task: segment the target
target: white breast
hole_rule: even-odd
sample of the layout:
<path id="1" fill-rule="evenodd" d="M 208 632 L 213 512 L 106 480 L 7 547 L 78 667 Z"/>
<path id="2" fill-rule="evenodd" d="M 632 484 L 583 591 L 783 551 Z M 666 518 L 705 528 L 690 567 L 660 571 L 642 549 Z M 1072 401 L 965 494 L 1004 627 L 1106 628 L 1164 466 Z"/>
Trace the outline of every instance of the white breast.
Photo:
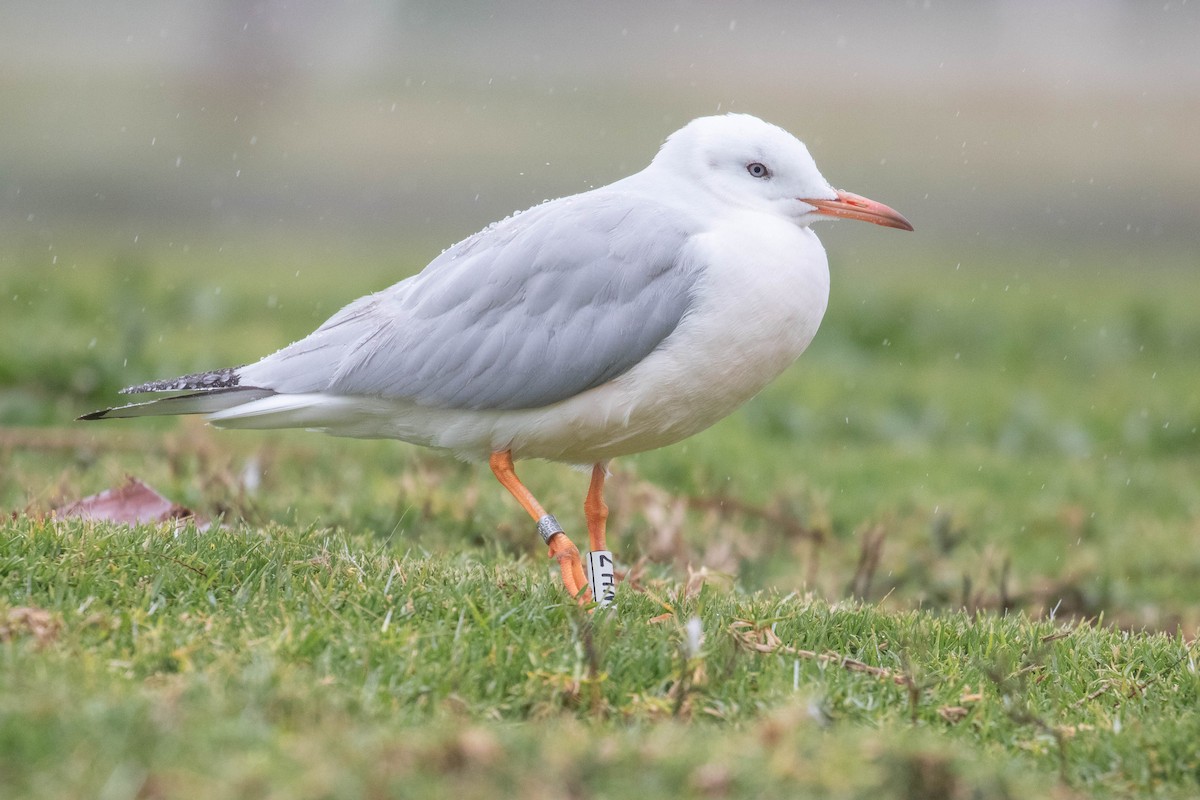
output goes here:
<path id="1" fill-rule="evenodd" d="M 812 231 L 765 215 L 740 215 L 692 241 L 689 255 L 706 266 L 691 310 L 665 344 L 631 370 L 609 383 L 545 409 L 509 413 L 513 416 L 497 420 L 491 447 L 511 445 L 515 455 L 587 463 L 668 445 L 705 429 L 751 398 L 782 372 L 806 349 L 816 332 L 828 302 L 829 276 L 825 251 Z"/>

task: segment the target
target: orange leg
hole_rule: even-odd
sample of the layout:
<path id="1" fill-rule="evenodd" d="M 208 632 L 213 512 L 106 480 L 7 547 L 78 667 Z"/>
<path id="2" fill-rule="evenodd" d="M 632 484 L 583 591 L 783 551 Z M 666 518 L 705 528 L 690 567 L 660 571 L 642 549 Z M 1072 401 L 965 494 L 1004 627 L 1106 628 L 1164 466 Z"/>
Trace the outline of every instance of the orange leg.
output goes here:
<path id="1" fill-rule="evenodd" d="M 605 464 L 597 463 L 593 467 L 589 488 L 584 505 L 584 510 L 589 534 L 590 550 L 594 552 L 607 550 L 606 541 L 606 523 L 608 515 L 608 508 L 603 499 L 603 493 L 606 475 Z"/>
<path id="2" fill-rule="evenodd" d="M 574 543 L 560 530 L 554 517 L 546 513 L 542 506 L 516 475 L 513 464 L 511 451 L 498 451 L 491 454 L 489 464 L 497 479 L 514 497 L 538 524 L 538 528 L 549 548 L 549 556 L 559 563 L 564 585 L 568 592 L 582 602 L 590 602 L 591 594 L 586 581 L 579 551 Z"/>

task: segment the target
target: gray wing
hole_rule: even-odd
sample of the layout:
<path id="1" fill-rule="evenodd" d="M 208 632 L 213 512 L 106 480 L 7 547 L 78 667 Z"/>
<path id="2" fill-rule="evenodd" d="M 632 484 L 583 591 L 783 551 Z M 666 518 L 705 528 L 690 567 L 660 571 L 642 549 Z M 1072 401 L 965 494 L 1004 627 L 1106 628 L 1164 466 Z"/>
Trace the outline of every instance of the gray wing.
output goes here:
<path id="1" fill-rule="evenodd" d="M 550 202 L 502 221 L 445 251 L 419 275 L 350 304 L 306 338 L 257 363 L 238 370 L 242 383 L 283 392 L 327 391 L 342 394 L 405 398 L 426 406 L 468 409 L 516 409 L 540 407 L 557 402 L 618 377 L 648 355 L 675 329 L 689 305 L 698 270 L 681 254 L 694 227 L 690 218 L 678 211 L 628 193 L 598 191 Z"/>

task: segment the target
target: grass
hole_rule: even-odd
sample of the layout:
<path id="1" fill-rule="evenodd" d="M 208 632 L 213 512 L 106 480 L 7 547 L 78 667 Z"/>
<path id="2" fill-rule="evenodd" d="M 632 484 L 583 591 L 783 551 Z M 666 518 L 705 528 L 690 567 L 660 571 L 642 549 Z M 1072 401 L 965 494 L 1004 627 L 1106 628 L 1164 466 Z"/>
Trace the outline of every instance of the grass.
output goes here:
<path id="1" fill-rule="evenodd" d="M 306 332 L 341 304 L 420 265 L 356 243 L 340 254 L 355 272 L 328 269 L 328 249 L 298 239 L 181 248 L 166 237 L 96 255 L 89 243 L 55 242 L 56 262 L 33 246 L 0 261 L 0 507 L 19 511 L 0 528 L 0 782 L 6 797 L 365 797 L 436 794 L 909 797 L 1190 797 L 1200 792 L 1200 721 L 1194 639 L 1200 627 L 1200 490 L 1198 482 L 1200 330 L 1189 291 L 1191 274 L 1164 257 L 1132 281 L 1119 253 L 1097 254 L 1087 268 L 961 262 L 944 254 L 914 254 L 880 272 L 889 255 L 828 237 L 835 264 L 833 303 L 818 339 L 801 363 L 740 413 L 682 445 L 616 462 L 610 496 L 613 549 L 629 571 L 617 614 L 589 616 L 563 601 L 526 519 L 483 469 L 395 443 L 335 440 L 297 432 L 221 433 L 186 420 L 87 425 L 69 422 L 133 381 L 246 361 Z M 119 483 L 128 472 L 227 526 L 207 533 L 55 521 L 49 508 Z M 586 476 L 536 462 L 520 468 L 545 505 L 577 530 Z"/>
<path id="2" fill-rule="evenodd" d="M 1040 796 L 1058 773 L 1070 784 L 1102 784 L 1111 790 L 1195 785 L 1199 682 L 1189 645 L 1175 635 L 1131 635 L 1106 627 L 954 613 L 898 612 L 773 592 L 749 594 L 703 583 L 656 579 L 623 596 L 619 613 L 590 616 L 564 601 L 542 567 L 505 558 L 401 556 L 373 539 L 281 526 L 197 533 L 25 520 L 4 541 L 5 596 L 50 610 L 38 621 L 4 607 L 3 781 L 23 795 L 84 796 L 119 783 L 164 796 L 364 796 L 448 782 L 467 794 L 588 791 L 707 795 L 711 789 L 790 797 L 799 788 L 850 798 L 885 790 L 899 771 L 922 796 Z M 796 654 L 798 650 L 838 654 L 876 667 L 874 675 Z M 686 622 L 700 619 L 703 639 L 689 644 Z"/>

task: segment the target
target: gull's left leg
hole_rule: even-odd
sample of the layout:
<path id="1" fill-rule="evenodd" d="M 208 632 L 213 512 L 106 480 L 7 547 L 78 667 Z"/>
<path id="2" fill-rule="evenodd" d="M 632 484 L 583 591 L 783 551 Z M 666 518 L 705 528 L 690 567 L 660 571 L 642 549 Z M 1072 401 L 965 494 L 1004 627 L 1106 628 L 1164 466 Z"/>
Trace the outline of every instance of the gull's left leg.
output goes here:
<path id="1" fill-rule="evenodd" d="M 587 496 L 583 505 L 589 534 L 590 551 L 588 555 L 588 575 L 593 595 L 602 608 L 611 605 L 615 596 L 615 564 L 606 544 L 606 525 L 608 514 L 608 508 L 604 501 L 603 492 L 607 470 L 604 462 L 594 464 Z"/>
<path id="2" fill-rule="evenodd" d="M 578 549 L 574 543 L 560 530 L 557 522 L 552 515 L 547 514 L 539 502 L 517 477 L 513 464 L 511 450 L 493 452 L 488 463 L 496 477 L 538 524 L 538 529 L 549 548 L 549 556 L 557 560 L 560 566 L 563 583 L 569 594 L 583 602 L 589 602 L 591 598 Z"/>
<path id="3" fill-rule="evenodd" d="M 608 515 L 608 508 L 603 499 L 604 487 L 607 471 L 605 462 L 594 464 L 588 492 L 584 504 L 585 517 L 587 522 L 591 552 L 606 551 L 606 523 Z"/>

